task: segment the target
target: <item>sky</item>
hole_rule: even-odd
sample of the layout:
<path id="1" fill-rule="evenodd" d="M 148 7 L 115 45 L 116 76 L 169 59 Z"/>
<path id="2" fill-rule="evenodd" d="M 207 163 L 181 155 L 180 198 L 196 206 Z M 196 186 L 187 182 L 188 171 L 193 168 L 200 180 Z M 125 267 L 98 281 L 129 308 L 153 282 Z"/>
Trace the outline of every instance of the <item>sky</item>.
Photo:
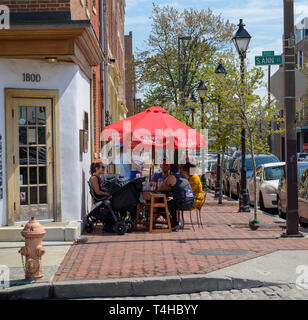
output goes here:
<path id="1" fill-rule="evenodd" d="M 161 6 L 168 5 L 180 10 L 192 8 L 200 10 L 209 8 L 216 14 L 221 14 L 223 19 L 228 20 L 232 23 L 238 24 L 239 19 L 243 19 L 245 24 L 246 29 L 252 37 L 247 58 L 248 67 L 254 65 L 254 57 L 262 55 L 262 51 L 275 51 L 276 56 L 282 53 L 283 14 L 283 0 L 179 0 L 175 1 L 161 0 L 126 0 L 125 35 L 132 31 L 133 33 L 133 46 L 135 51 L 137 48 L 141 49 L 145 48 L 144 42 L 148 37 L 151 31 L 151 22 L 150 17 L 152 13 L 152 2 Z M 308 0 L 294 0 L 294 10 L 295 24 L 301 21 L 301 19 L 308 16 Z M 272 74 L 279 70 L 275 65 L 272 69 Z M 267 67 L 263 67 L 266 75 L 267 75 Z M 266 94 L 265 90 L 262 94 Z"/>

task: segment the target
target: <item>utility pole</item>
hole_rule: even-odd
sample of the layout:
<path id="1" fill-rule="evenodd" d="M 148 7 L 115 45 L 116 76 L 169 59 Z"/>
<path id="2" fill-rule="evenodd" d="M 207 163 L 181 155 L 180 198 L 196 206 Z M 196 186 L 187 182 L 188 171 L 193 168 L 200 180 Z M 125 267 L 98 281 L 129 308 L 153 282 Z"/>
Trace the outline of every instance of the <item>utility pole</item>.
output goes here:
<path id="1" fill-rule="evenodd" d="M 271 106 L 271 75 L 271 65 L 268 65 L 268 106 L 269 110 Z M 272 136 L 271 133 L 268 137 L 269 150 L 271 154 L 272 152 L 272 145 L 271 138 L 272 140 Z M 272 122 L 270 122 L 270 131 L 272 128 Z"/>
<path id="2" fill-rule="evenodd" d="M 295 79 L 295 67 L 296 67 L 294 35 L 294 4 L 293 0 L 284 0 L 284 35 L 283 39 L 284 57 L 284 85 L 285 91 L 284 104 L 285 126 L 285 138 L 286 161 L 287 203 L 287 227 L 286 232 L 282 236 L 286 237 L 291 236 L 302 236 L 299 232 L 298 223 L 299 225 L 298 206 L 298 183 L 297 160 L 297 144 L 296 121 L 296 102 Z"/>

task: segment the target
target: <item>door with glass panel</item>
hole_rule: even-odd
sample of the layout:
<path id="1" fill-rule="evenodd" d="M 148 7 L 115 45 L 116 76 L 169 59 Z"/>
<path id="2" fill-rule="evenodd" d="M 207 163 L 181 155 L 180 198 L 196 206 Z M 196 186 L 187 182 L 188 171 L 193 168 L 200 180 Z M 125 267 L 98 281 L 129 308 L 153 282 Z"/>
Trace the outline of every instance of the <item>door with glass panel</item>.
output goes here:
<path id="1" fill-rule="evenodd" d="M 53 219 L 53 152 L 52 129 L 52 120 L 51 99 L 30 99 L 14 98 L 12 107 L 14 139 L 13 158 L 13 170 L 15 178 L 14 203 L 15 215 L 15 219 L 22 221 L 26 221 L 33 217 L 40 220 Z"/>

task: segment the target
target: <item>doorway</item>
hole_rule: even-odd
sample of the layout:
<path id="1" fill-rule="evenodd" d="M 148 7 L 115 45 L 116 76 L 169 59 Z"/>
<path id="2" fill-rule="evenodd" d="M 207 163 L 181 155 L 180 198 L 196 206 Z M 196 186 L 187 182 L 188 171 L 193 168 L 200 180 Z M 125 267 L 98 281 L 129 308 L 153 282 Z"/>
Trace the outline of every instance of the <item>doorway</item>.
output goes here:
<path id="1" fill-rule="evenodd" d="M 13 97 L 6 101 L 6 135 L 7 157 L 7 192 L 8 224 L 11 224 L 22 221 L 28 221 L 32 216 L 37 220 L 43 220 L 56 221 L 55 198 L 54 145 L 55 144 L 53 130 L 54 125 L 53 112 L 53 100 L 49 98 Z"/>

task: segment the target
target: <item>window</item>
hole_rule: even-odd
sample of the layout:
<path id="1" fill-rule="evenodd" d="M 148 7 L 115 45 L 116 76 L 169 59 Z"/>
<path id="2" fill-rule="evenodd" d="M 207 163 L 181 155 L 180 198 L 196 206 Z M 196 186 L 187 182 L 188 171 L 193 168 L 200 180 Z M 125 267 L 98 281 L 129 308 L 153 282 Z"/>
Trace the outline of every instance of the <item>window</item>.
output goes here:
<path id="1" fill-rule="evenodd" d="M 264 169 L 264 180 L 268 180 L 266 181 L 273 180 L 279 180 L 283 174 L 284 172 L 284 166 L 280 166 L 278 167 L 268 167 Z"/>

